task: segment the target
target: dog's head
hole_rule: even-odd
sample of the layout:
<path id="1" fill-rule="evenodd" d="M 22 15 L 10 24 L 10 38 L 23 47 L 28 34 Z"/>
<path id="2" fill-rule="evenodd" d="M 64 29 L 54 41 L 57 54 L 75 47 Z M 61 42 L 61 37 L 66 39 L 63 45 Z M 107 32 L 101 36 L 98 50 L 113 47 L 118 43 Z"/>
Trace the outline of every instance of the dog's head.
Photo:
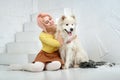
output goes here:
<path id="1" fill-rule="evenodd" d="M 74 34 L 76 26 L 76 21 L 75 16 L 63 16 L 59 19 L 58 26 L 59 24 L 59 29 L 67 35 L 72 36 Z"/>

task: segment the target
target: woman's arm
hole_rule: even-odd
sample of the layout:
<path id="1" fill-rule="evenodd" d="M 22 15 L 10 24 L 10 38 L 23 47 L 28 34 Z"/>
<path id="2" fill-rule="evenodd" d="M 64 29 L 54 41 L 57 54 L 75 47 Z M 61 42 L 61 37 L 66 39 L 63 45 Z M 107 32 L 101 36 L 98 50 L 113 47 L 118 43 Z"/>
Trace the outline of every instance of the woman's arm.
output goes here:
<path id="1" fill-rule="evenodd" d="M 43 34 L 41 34 L 39 38 L 40 38 L 41 42 L 50 46 L 55 47 L 60 47 L 61 45 L 59 41 L 53 38 L 50 38 Z"/>
<path id="2" fill-rule="evenodd" d="M 61 47 L 63 44 L 63 39 L 60 33 L 60 31 L 58 31 L 57 38 L 56 38 L 59 42 Z"/>

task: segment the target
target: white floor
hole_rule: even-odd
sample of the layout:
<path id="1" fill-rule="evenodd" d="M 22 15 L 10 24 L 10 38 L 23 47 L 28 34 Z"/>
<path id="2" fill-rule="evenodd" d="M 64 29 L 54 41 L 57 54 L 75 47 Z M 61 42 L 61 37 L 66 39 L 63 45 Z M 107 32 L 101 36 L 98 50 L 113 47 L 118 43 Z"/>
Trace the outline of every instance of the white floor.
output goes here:
<path id="1" fill-rule="evenodd" d="M 73 68 L 66 70 L 50 71 L 37 72 L 33 72 L 17 71 L 12 71 L 8 70 L 8 66 L 6 66 L 0 65 L 0 80 L 120 80 L 120 66 L 108 67 L 109 66 L 105 67 L 105 66 L 94 69 L 85 69 L 77 68 L 71 69 Z"/>

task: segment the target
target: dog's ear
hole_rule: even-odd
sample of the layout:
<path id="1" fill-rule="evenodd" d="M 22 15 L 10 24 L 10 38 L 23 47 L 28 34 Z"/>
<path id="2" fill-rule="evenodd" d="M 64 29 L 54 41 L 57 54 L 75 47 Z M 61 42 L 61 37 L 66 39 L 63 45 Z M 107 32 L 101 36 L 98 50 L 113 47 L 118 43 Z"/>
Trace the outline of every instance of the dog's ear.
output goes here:
<path id="1" fill-rule="evenodd" d="M 60 18 L 63 20 L 66 18 L 64 15 Z"/>
<path id="2" fill-rule="evenodd" d="M 62 25 L 62 24 L 66 17 L 64 15 L 61 17 L 60 18 L 58 21 L 58 25 Z"/>
<path id="3" fill-rule="evenodd" d="M 72 15 L 70 16 L 74 19 L 76 19 L 74 15 Z"/>

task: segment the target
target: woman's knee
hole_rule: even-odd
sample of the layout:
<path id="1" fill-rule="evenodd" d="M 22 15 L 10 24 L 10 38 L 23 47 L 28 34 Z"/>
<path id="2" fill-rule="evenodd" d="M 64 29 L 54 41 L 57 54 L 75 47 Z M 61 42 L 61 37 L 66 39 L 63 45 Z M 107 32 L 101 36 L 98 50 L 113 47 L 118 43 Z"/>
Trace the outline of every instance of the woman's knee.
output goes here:
<path id="1" fill-rule="evenodd" d="M 56 70 L 60 69 L 61 65 L 62 64 L 58 61 L 53 61 L 50 63 L 46 64 L 46 70 Z"/>
<path id="2" fill-rule="evenodd" d="M 35 62 L 31 67 L 31 71 L 36 71 L 34 72 L 43 71 L 45 64 L 41 62 Z"/>

